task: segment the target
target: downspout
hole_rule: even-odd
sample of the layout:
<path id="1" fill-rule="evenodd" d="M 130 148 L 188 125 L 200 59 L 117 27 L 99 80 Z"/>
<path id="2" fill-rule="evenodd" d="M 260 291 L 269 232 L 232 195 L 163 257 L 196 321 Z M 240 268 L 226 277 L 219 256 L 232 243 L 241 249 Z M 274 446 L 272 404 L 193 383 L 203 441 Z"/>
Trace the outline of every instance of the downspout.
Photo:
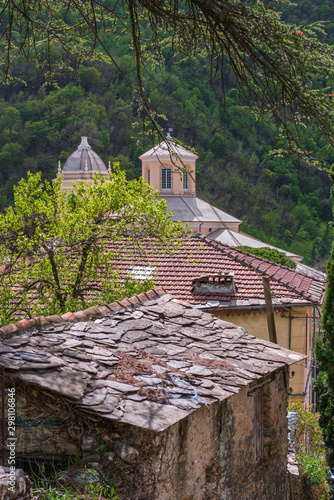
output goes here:
<path id="1" fill-rule="evenodd" d="M 306 314 L 306 325 L 305 342 L 305 355 L 308 355 L 308 314 Z"/>
<path id="2" fill-rule="evenodd" d="M 291 308 L 289 310 L 289 342 L 288 347 L 290 351 L 291 349 L 291 339 L 292 325 Z"/>

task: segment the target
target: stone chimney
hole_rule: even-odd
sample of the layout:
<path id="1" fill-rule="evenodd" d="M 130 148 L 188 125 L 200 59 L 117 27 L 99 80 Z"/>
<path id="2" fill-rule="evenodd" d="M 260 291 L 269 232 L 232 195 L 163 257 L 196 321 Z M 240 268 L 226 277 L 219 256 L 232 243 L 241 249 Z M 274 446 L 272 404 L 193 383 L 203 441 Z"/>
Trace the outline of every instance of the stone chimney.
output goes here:
<path id="1" fill-rule="evenodd" d="M 236 293 L 236 289 L 234 281 L 234 274 L 227 272 L 224 273 L 220 272 L 220 273 L 202 276 L 193 280 L 192 287 L 192 292 L 196 294 L 205 295 L 222 295 L 220 294 L 232 295 Z"/>

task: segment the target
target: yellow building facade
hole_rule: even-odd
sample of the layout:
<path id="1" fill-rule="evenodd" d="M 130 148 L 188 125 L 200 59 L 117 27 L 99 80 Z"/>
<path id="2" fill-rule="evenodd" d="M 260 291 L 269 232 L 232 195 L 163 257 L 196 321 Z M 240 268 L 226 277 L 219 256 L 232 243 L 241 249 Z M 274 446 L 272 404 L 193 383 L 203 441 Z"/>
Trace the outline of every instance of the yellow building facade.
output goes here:
<path id="1" fill-rule="evenodd" d="M 314 356 L 314 341 L 319 319 L 319 313 L 315 306 L 308 305 L 300 306 L 281 308 L 274 308 L 275 314 L 275 322 L 278 345 L 299 353 L 305 355 L 306 359 L 290 367 L 289 382 L 290 400 L 294 402 L 304 402 L 307 406 L 315 403 L 312 391 L 312 379 L 315 374 L 313 362 Z M 255 308 L 246 310 L 211 310 L 211 312 L 221 319 L 242 327 L 250 334 L 260 339 L 269 341 L 269 336 L 266 312 L 265 309 L 258 309 Z"/>

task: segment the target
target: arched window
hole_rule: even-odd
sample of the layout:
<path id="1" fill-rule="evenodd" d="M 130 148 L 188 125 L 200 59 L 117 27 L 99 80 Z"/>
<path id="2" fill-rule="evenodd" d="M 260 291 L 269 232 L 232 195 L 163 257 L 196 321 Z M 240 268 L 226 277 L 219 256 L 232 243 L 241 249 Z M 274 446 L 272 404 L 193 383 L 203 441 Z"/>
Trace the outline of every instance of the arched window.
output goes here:
<path id="1" fill-rule="evenodd" d="M 188 191 L 188 172 L 183 172 L 183 189 L 184 191 Z"/>
<path id="2" fill-rule="evenodd" d="M 161 169 L 161 189 L 164 190 L 171 190 L 172 186 L 172 169 L 168 167 L 169 168 L 165 167 Z"/>

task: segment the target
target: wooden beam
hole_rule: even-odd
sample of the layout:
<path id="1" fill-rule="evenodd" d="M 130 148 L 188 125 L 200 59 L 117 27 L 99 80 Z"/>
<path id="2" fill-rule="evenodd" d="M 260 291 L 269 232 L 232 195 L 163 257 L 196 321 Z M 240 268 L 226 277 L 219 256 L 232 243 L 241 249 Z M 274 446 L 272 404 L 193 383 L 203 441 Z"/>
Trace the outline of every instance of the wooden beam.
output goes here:
<path id="1" fill-rule="evenodd" d="M 270 286 L 270 279 L 271 278 L 263 276 L 263 281 L 265 300 L 267 320 L 269 335 L 269 340 L 272 342 L 277 344 L 277 339 L 273 308 L 272 303 L 271 291 Z"/>

